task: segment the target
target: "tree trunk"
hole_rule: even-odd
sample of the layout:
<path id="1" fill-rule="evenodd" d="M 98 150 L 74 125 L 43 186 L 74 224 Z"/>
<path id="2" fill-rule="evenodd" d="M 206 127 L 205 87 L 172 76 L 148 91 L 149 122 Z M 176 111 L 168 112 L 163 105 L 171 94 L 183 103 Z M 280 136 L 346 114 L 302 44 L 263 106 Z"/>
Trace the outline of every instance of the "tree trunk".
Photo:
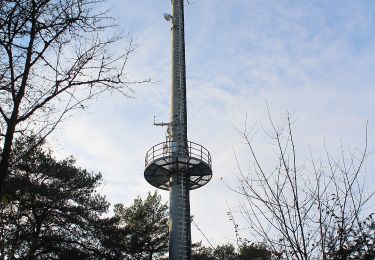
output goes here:
<path id="1" fill-rule="evenodd" d="M 8 123 L 7 131 L 5 137 L 4 144 L 1 155 L 0 166 L 0 198 L 2 198 L 4 194 L 4 190 L 5 180 L 7 176 L 8 172 L 10 158 L 12 146 L 13 139 L 15 131 L 15 118 L 14 120 L 10 119 L 12 120 Z"/>

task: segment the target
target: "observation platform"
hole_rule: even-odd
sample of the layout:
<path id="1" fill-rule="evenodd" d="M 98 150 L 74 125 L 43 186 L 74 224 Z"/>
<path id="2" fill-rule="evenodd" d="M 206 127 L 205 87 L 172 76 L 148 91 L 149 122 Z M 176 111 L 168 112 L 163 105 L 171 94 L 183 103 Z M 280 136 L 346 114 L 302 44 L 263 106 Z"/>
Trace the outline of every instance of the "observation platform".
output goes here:
<path id="1" fill-rule="evenodd" d="M 145 159 L 145 167 L 144 176 L 148 183 L 157 188 L 165 190 L 169 190 L 169 185 L 170 177 L 174 172 L 183 171 L 190 177 L 190 184 L 189 189 L 192 190 L 202 187 L 210 181 L 212 177 L 212 171 L 211 156 L 208 150 L 202 146 L 196 143 L 188 141 L 187 144 L 187 151 L 183 154 L 179 154 L 173 151 L 173 142 L 169 141 L 170 142 L 163 142 L 156 145 L 147 151 Z"/>

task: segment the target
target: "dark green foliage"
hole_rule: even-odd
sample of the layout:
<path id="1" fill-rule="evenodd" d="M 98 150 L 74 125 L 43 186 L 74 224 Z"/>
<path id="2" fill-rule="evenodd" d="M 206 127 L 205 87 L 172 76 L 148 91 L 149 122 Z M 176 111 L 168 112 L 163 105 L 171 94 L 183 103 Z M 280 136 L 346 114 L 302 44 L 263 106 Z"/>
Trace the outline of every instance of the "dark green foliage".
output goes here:
<path id="1" fill-rule="evenodd" d="M 203 246 L 201 242 L 193 245 L 192 254 L 192 259 L 195 260 L 260 260 L 277 259 L 274 254 L 263 245 L 261 244 L 241 244 L 237 250 L 232 244 L 228 244 L 220 245 L 215 248 L 207 247 Z"/>
<path id="2" fill-rule="evenodd" d="M 125 246 L 127 254 L 136 259 L 158 259 L 168 251 L 168 239 L 169 235 L 168 226 L 168 209 L 167 205 L 162 203 L 160 195 L 156 192 L 153 194 L 149 193 L 146 199 L 136 198 L 131 206 L 125 208 L 123 204 L 117 204 L 114 209 L 115 217 L 120 218 L 120 222 L 124 229 L 127 235 L 124 239 Z"/>
<path id="3" fill-rule="evenodd" d="M 375 224 L 374 213 L 371 213 L 365 220 L 349 230 L 349 231 L 342 235 L 343 239 L 341 241 L 336 238 L 334 234 L 329 236 L 330 241 L 328 243 L 327 253 L 328 259 L 332 259 L 336 260 L 343 259 L 359 259 L 370 260 L 375 259 Z"/>
<path id="4" fill-rule="evenodd" d="M 277 259 L 276 255 L 265 246 L 266 245 L 253 243 L 254 244 L 244 244 L 240 246 L 238 250 L 239 252 L 239 260 L 248 260 L 246 259 L 258 260 Z"/>
<path id="5" fill-rule="evenodd" d="M 109 259 L 115 255 L 110 251 L 112 245 L 108 242 L 114 236 L 122 232 L 114 227 L 119 222 L 114 218 L 101 218 L 103 214 L 107 212 L 109 204 L 103 196 L 96 193 L 96 188 L 100 185 L 102 178 L 101 173 L 92 173 L 74 166 L 75 160 L 71 157 L 61 161 L 56 161 L 49 152 L 40 147 L 29 152 L 16 163 L 10 172 L 5 192 L 10 200 L 10 202 L 1 206 L 1 216 L 0 237 L 1 241 L 0 254 L 2 258 L 31 259 L 39 258 L 44 259 L 96 259 L 105 257 Z M 23 153 L 32 143 L 19 142 L 15 147 L 15 152 Z"/>
<path id="6" fill-rule="evenodd" d="M 225 244 L 215 248 L 213 251 L 213 256 L 214 254 L 215 259 L 232 260 L 236 260 L 238 256 L 238 255 L 236 252 L 235 247 L 231 244 Z"/>
<path id="7" fill-rule="evenodd" d="M 201 242 L 197 242 L 199 243 L 192 244 L 192 259 L 195 260 L 208 260 L 212 259 L 212 253 L 213 249 L 211 247 L 207 247 L 203 246 Z"/>

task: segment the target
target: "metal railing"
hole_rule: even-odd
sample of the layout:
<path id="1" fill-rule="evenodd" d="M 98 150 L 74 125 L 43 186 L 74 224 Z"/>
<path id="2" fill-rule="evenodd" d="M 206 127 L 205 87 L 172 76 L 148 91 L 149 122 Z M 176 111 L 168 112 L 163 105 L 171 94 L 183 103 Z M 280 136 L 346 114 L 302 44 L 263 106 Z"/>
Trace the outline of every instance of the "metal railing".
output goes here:
<path id="1" fill-rule="evenodd" d="M 145 160 L 145 164 L 146 168 L 150 163 L 160 158 L 167 157 L 188 157 L 197 159 L 206 163 L 211 167 L 211 156 L 208 150 L 201 145 L 190 141 L 187 142 L 188 146 L 187 148 L 188 154 L 180 154 L 173 152 L 173 148 L 174 142 L 170 141 L 166 141 L 155 145 L 148 150 L 146 154 Z"/>

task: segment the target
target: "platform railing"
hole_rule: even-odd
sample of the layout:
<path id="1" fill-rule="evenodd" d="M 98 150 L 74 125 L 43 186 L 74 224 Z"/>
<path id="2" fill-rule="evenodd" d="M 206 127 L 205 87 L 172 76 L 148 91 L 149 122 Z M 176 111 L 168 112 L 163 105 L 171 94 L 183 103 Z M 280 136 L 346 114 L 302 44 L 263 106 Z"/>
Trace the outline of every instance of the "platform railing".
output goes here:
<path id="1" fill-rule="evenodd" d="M 145 161 L 145 165 L 146 167 L 154 161 L 161 158 L 166 157 L 187 157 L 187 154 L 180 154 L 173 152 L 173 148 L 174 142 L 170 141 L 166 141 L 155 145 L 148 150 L 146 154 Z M 206 163 L 211 167 L 211 156 L 209 152 L 206 148 L 199 144 L 189 141 L 188 140 L 187 145 L 188 157 L 197 159 L 202 161 Z"/>

